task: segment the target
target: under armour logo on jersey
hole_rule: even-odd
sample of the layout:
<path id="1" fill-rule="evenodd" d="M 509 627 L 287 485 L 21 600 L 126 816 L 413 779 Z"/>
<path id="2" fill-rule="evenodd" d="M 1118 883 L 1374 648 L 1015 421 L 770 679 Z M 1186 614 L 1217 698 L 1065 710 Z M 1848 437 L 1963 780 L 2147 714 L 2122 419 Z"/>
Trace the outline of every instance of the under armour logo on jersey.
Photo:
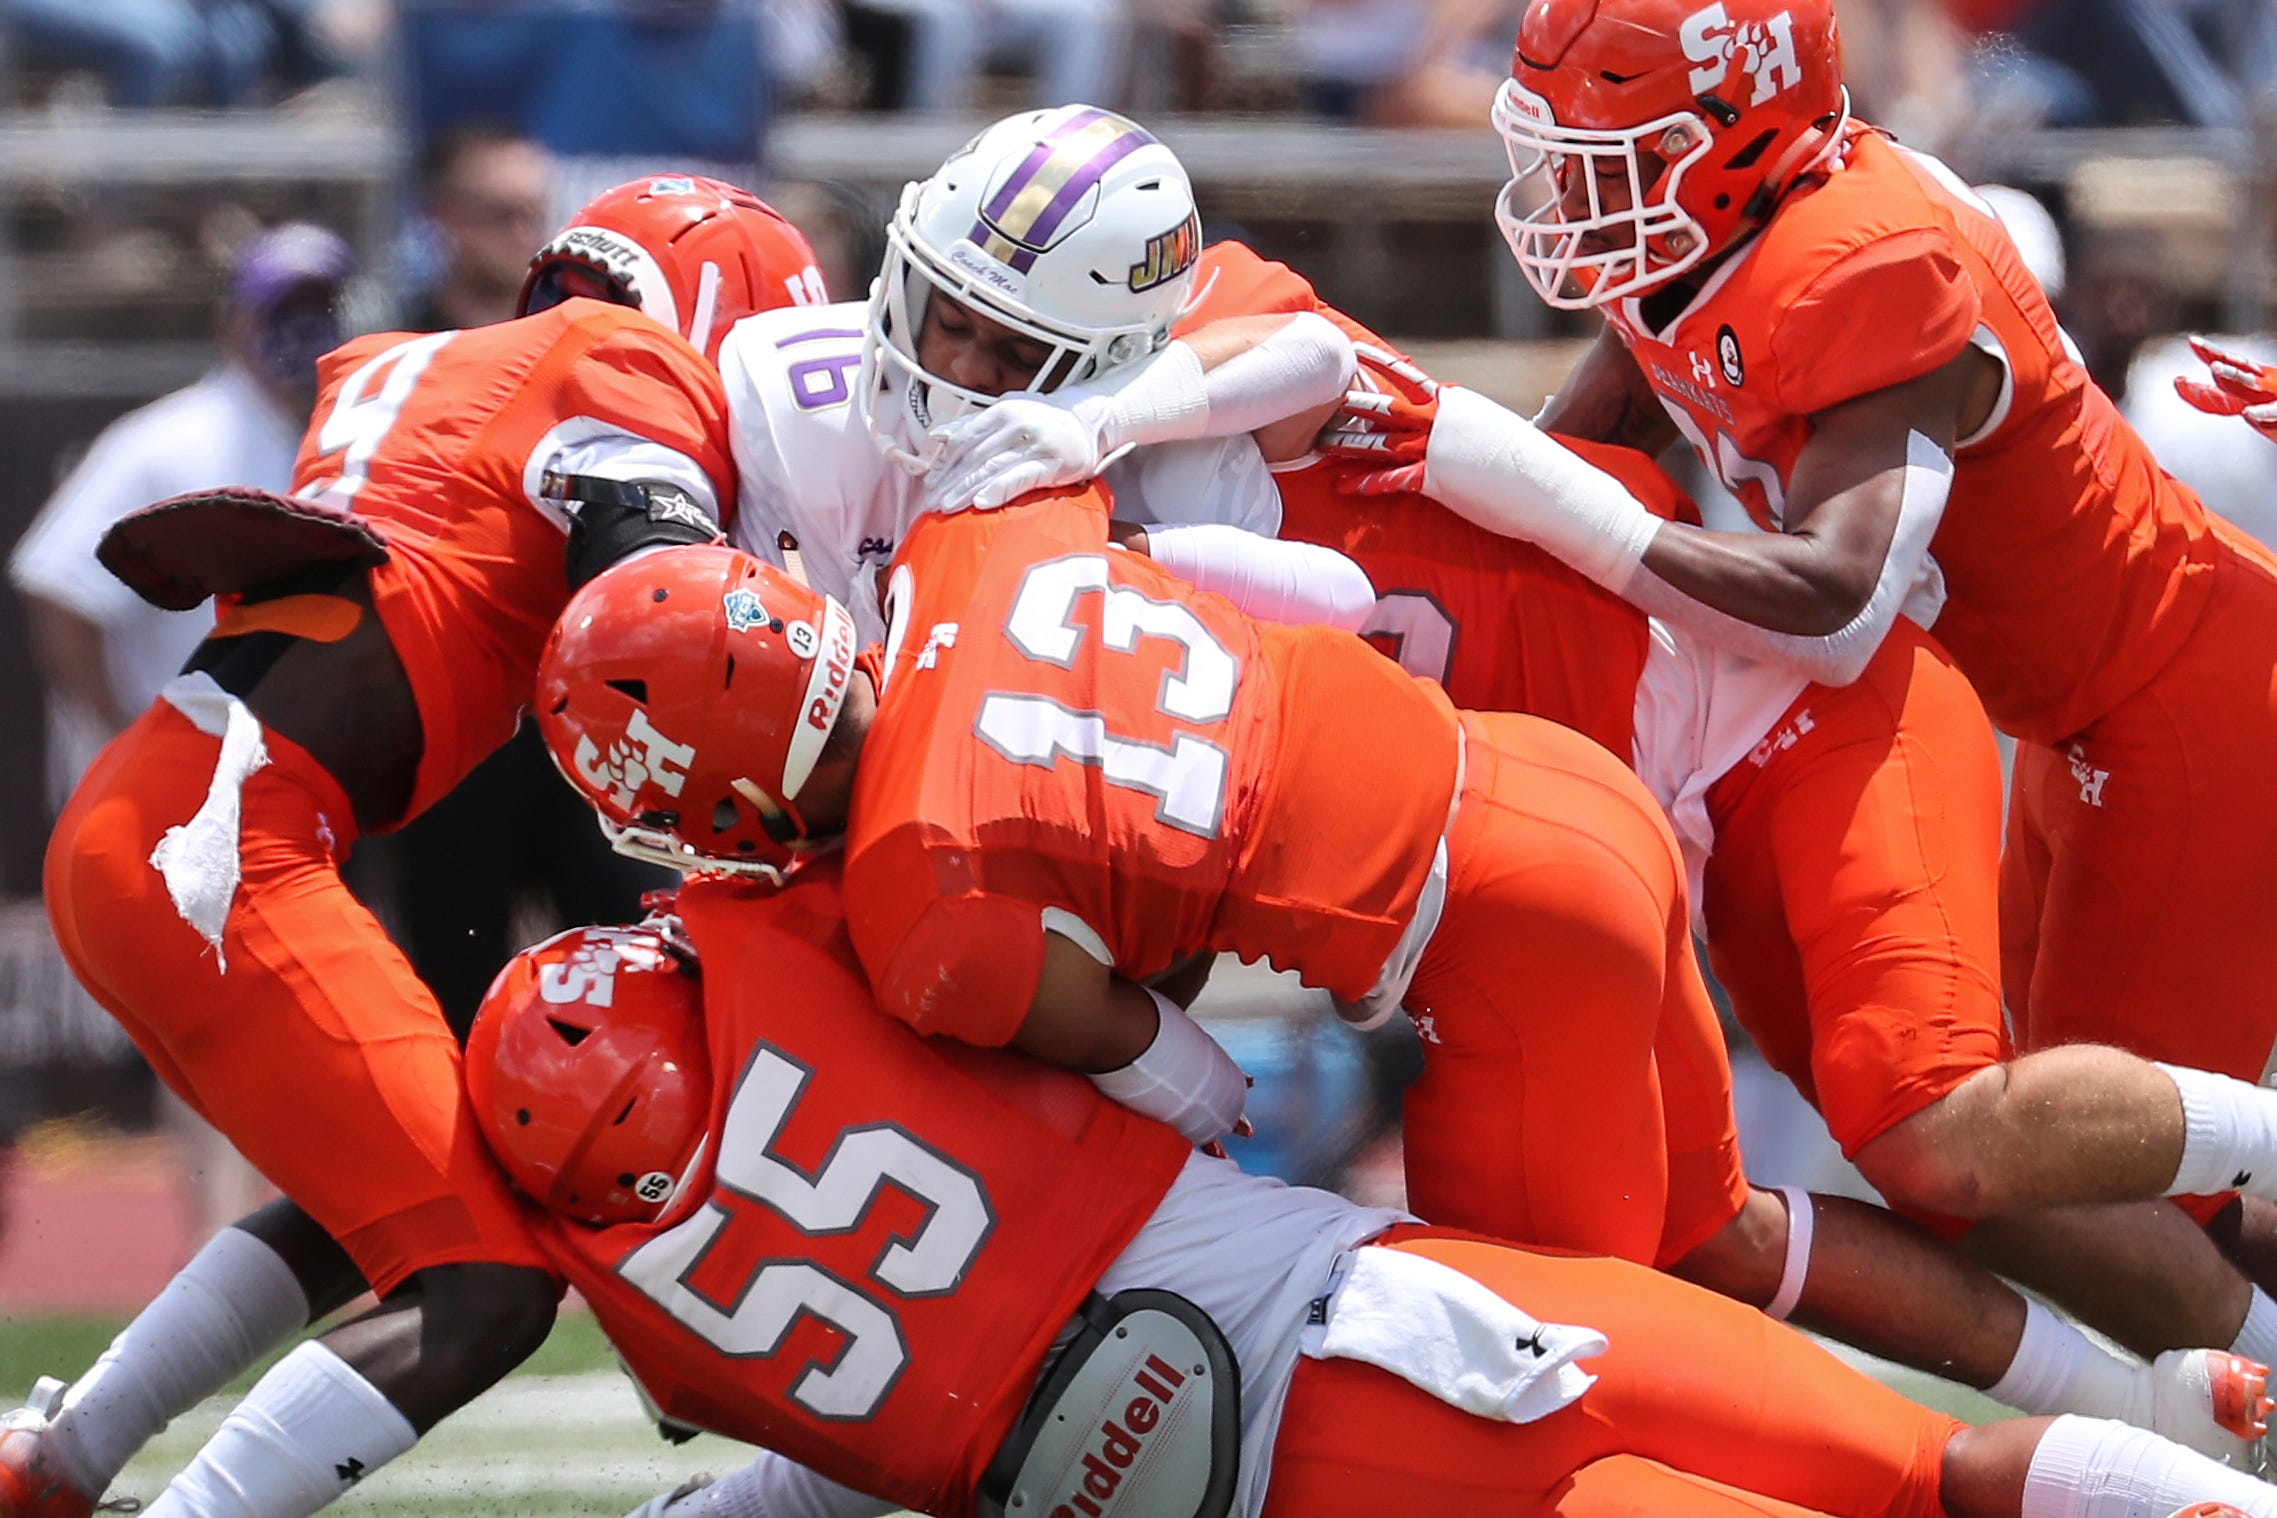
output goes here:
<path id="1" fill-rule="evenodd" d="M 1436 1030 L 1435 1016 L 1430 1014 L 1417 1014 L 1410 1011 L 1409 1016 L 1420 1040 L 1426 1043 L 1439 1044 L 1443 1042 Z"/>
<path id="2" fill-rule="evenodd" d="M 651 726 L 643 709 L 634 710 L 623 737 L 612 741 L 606 754 L 601 753 L 589 735 L 581 735 L 572 761 L 580 776 L 594 789 L 607 791 L 618 807 L 631 809 L 636 793 L 652 782 L 668 796 L 678 797 L 696 753 L 695 747 L 674 742 Z"/>
<path id="3" fill-rule="evenodd" d="M 1691 370 L 1695 380 L 1700 383 L 1710 385 L 1714 384 L 1715 366 L 1704 356 L 1696 352 L 1689 355 Z"/>
<path id="4" fill-rule="evenodd" d="M 2067 756 L 2072 777 L 2079 786 L 2081 803 L 2099 808 L 2103 805 L 2102 792 L 2110 771 L 2089 765 L 2083 746 L 2076 742 L 2068 745 Z"/>
<path id="5" fill-rule="evenodd" d="M 960 625 L 951 621 L 934 625 L 913 666 L 918 669 L 930 669 L 936 667 L 941 652 L 953 648 L 956 644 Z"/>
<path id="6" fill-rule="evenodd" d="M 361 1480 L 368 1472 L 367 1466 L 359 1458 L 351 1457 L 335 1464 L 335 1477 L 345 1485 L 352 1486 Z"/>
<path id="7" fill-rule="evenodd" d="M 1688 86 L 1696 94 L 1713 91 L 1723 82 L 1735 58 L 1754 84 L 1748 107 L 1761 106 L 1781 89 L 1798 86 L 1803 78 L 1794 45 L 1791 13 L 1782 10 L 1764 22 L 1733 23 L 1721 1 L 1688 15 L 1680 26 L 1680 37 L 1687 59 L 1697 66 L 1689 73 Z"/>

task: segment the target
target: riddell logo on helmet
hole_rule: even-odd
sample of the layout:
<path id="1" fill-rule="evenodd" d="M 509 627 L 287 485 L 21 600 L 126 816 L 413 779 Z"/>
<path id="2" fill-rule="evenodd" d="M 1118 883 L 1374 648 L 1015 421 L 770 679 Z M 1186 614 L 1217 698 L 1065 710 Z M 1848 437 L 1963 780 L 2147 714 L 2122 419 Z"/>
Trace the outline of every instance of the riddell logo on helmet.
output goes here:
<path id="1" fill-rule="evenodd" d="M 1688 78 L 1688 87 L 1696 94 L 1711 92 L 1722 83 L 1736 57 L 1752 81 L 1753 89 L 1747 107 L 1761 106 L 1782 89 L 1801 85 L 1802 73 L 1794 46 L 1792 14 L 1784 9 L 1762 22 L 1733 23 L 1720 1 L 1686 17 L 1680 26 L 1680 37 L 1687 59 L 1695 65 Z"/>
<path id="2" fill-rule="evenodd" d="M 819 656 L 818 666 L 821 688 L 811 692 L 805 720 L 816 732 L 826 735 L 833 725 L 846 695 L 856 653 L 854 628 L 850 619 L 840 616 L 826 618 L 825 633 L 829 641 Z"/>

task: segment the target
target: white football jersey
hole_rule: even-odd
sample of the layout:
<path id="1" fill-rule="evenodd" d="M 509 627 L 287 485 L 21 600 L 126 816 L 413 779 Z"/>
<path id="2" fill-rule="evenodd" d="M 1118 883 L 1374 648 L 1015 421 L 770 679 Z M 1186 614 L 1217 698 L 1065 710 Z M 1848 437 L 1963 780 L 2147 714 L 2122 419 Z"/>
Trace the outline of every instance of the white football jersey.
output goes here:
<path id="1" fill-rule="evenodd" d="M 1811 682 L 1789 666 L 1738 655 L 1685 628 L 1650 618 L 1648 652 L 1635 697 L 1632 763 L 1638 775 L 1669 817 L 1685 863 L 1695 930 L 1706 936 L 1701 921 L 1705 864 L 1714 847 L 1714 831 L 1707 807 L 1708 789 L 1744 760 L 1760 764 L 1799 736 L 1780 727 L 1782 717 Z M 1797 717 L 1807 732 L 1808 712 Z"/>
<path id="2" fill-rule="evenodd" d="M 860 301 L 820 307 L 787 307 L 746 318 L 724 339 L 718 360 L 733 416 L 732 448 L 740 479 L 738 508 L 729 534 L 732 545 L 782 568 L 786 549 L 796 549 L 809 584 L 846 604 L 865 643 L 884 637 L 877 582 L 907 528 L 924 509 L 924 482 L 889 460 L 877 446 L 853 400 L 868 306 Z M 1118 518 L 1137 523 L 1226 522 L 1271 536 L 1279 521 L 1279 496 L 1253 443 L 1245 436 L 1152 446 L 1118 460 L 1105 472 Z"/>

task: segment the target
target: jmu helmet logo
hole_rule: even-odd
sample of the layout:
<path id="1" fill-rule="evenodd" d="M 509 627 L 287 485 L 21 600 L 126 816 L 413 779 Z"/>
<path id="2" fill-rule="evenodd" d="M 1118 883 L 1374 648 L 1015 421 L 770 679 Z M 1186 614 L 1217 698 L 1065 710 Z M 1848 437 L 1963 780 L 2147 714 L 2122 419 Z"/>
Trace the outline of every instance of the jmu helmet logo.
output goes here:
<path id="1" fill-rule="evenodd" d="M 678 797 L 686 780 L 686 771 L 696 758 L 696 748 L 674 742 L 651 726 L 643 709 L 634 710 L 623 738 L 612 741 L 604 755 L 587 735 L 581 734 L 572 760 L 580 778 L 596 791 L 605 792 L 620 809 L 631 810 L 637 793 L 651 783 L 668 796 Z"/>
<path id="2" fill-rule="evenodd" d="M 1803 78 L 1795 50 L 1791 12 L 1782 10 L 1763 22 L 1732 23 L 1721 0 L 1687 16 L 1680 26 L 1680 37 L 1687 59 L 1695 65 L 1687 81 L 1694 94 L 1709 92 L 1721 84 L 1735 58 L 1753 82 L 1753 91 L 1746 107 L 1761 106 L 1782 89 L 1798 86 Z"/>
<path id="3" fill-rule="evenodd" d="M 723 599 L 723 612 L 731 630 L 738 633 L 748 632 L 755 628 L 768 626 L 771 619 L 761 598 L 748 588 L 737 588 L 726 593 Z"/>
<path id="4" fill-rule="evenodd" d="M 1201 229 L 1198 213 L 1192 213 L 1177 226 L 1148 240 L 1142 260 L 1130 268 L 1128 287 L 1135 293 L 1155 288 L 1186 273 L 1197 260 L 1201 245 Z"/>

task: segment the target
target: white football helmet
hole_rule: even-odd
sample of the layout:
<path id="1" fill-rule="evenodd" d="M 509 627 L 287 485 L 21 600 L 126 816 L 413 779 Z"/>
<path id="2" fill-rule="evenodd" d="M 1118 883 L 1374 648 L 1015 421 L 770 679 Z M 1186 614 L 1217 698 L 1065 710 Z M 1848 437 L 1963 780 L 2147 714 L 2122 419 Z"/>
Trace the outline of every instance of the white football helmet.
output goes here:
<path id="1" fill-rule="evenodd" d="M 957 386 L 921 366 L 916 343 L 928 301 L 939 292 L 1050 348 L 1050 355 L 1023 389 L 1045 392 L 1092 379 L 1160 349 L 1187 301 L 1201 244 L 1199 218 L 1188 177 L 1175 155 L 1134 122 L 1097 107 L 1070 105 L 1008 117 L 984 131 L 925 181 L 907 184 L 888 232 L 888 252 L 870 301 L 858 394 L 878 446 L 906 468 L 922 469 L 928 430 L 998 398 Z"/>

